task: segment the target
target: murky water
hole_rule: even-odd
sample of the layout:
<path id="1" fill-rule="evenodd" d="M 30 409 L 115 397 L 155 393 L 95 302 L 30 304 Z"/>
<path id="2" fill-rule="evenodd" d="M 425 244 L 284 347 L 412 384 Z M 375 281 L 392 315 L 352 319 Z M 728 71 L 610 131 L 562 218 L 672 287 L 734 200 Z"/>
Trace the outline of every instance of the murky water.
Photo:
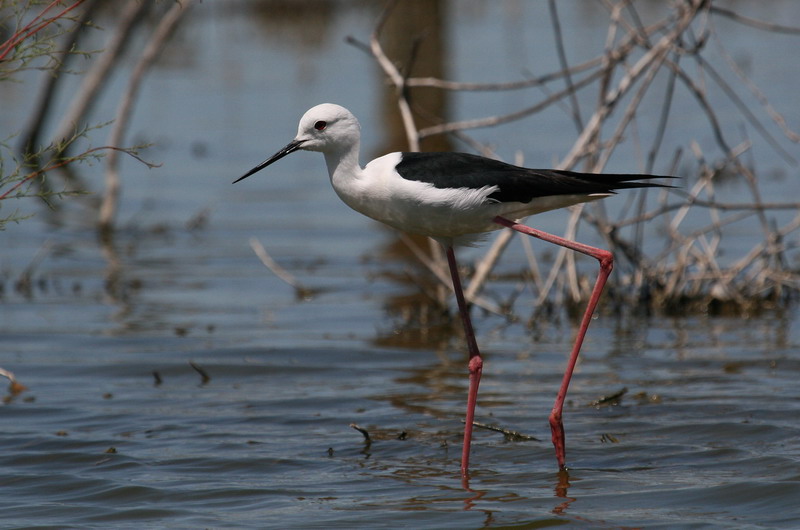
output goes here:
<path id="1" fill-rule="evenodd" d="M 479 420 L 532 435 L 539 441 L 507 441 L 499 434 L 479 429 L 473 446 L 472 473 L 466 489 L 459 474 L 460 441 L 466 389 L 465 352 L 458 332 L 405 329 L 390 302 L 409 293 L 409 286 L 389 279 L 405 275 L 409 265 L 391 256 L 392 233 L 347 210 L 330 190 L 318 155 L 296 155 L 268 174 L 234 187 L 229 182 L 291 138 L 297 118 L 313 102 L 340 100 L 362 116 L 365 129 L 380 131 L 380 81 L 368 57 L 342 42 L 348 33 L 366 40 L 377 12 L 362 5 L 327 4 L 316 40 L 282 29 L 268 10 L 242 9 L 242 14 L 221 18 L 214 3 L 200 5 L 142 95 L 132 135 L 159 142 L 150 154 L 165 166 L 149 171 L 128 160 L 120 229 L 111 243 L 98 242 L 85 199 L 69 199 L 60 213 L 27 206 L 38 215 L 0 234 L 2 289 L 0 300 L 0 366 L 13 372 L 28 389 L 0 406 L 0 511 L 3 527 L 462 527 L 534 528 L 570 524 L 579 527 L 794 527 L 800 524 L 800 398 L 800 339 L 795 312 L 746 318 L 599 316 L 592 324 L 565 413 L 570 474 L 558 475 L 546 422 L 574 329 L 566 320 L 536 322 L 533 330 L 476 311 L 475 322 L 486 360 L 478 411 Z M 463 78 L 478 78 L 478 67 L 469 65 L 470 29 L 482 36 L 521 25 L 511 12 L 468 1 L 463 10 L 451 10 L 452 69 Z M 262 266 L 248 245 L 253 236 L 314 295 L 303 298 Z M 2 86 L 16 111 L 1 111 L 4 125 L 24 118 L 24 89 Z M 597 399 L 627 389 L 613 405 L 595 405 Z M 379 150 L 385 138 L 367 135 L 365 150 Z M 508 253 L 509 268 L 523 267 L 522 251 Z M 509 134 L 506 155 L 526 145 Z M 546 229 L 554 229 L 564 217 L 542 217 Z M 350 424 L 370 431 L 370 444 Z M 513 60 L 493 68 L 511 72 Z"/>

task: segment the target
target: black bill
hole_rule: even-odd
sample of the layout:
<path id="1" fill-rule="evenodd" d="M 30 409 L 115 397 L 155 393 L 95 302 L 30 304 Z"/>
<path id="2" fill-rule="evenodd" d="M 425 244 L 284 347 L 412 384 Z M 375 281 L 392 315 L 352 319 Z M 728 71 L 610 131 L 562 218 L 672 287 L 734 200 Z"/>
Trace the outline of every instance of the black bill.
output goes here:
<path id="1" fill-rule="evenodd" d="M 301 140 L 294 140 L 269 158 L 246 173 L 232 183 L 236 183 L 256 173 L 274 162 L 299 149 L 304 142 Z"/>

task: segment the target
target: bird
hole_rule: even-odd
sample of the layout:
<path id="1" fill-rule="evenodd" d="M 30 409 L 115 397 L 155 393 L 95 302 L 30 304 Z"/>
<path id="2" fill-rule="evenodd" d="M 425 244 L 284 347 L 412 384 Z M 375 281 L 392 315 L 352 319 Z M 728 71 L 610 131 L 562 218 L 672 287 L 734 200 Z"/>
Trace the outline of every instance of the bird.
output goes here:
<path id="1" fill-rule="evenodd" d="M 483 364 L 463 291 L 454 248 L 460 246 L 473 245 L 490 232 L 506 228 L 588 255 L 598 260 L 600 268 L 574 342 L 549 420 L 551 435 L 560 472 L 566 470 L 566 448 L 563 421 L 563 407 L 572 375 L 590 322 L 604 286 L 612 270 L 614 258 L 611 252 L 544 232 L 519 222 L 535 214 L 609 197 L 621 189 L 667 187 L 673 186 L 648 181 L 660 176 L 641 174 L 599 174 L 550 169 L 531 169 L 472 154 L 452 152 L 393 152 L 375 159 L 362 167 L 359 160 L 361 129 L 358 119 L 347 108 L 331 103 L 324 103 L 307 110 L 300 120 L 296 137 L 284 147 L 234 181 L 240 182 L 286 156 L 299 150 L 320 152 L 324 155 L 332 187 L 341 200 L 355 211 L 406 233 L 428 236 L 439 242 L 445 250 L 456 300 L 467 343 L 469 382 L 461 462 L 461 475 L 468 475 L 474 416 Z"/>

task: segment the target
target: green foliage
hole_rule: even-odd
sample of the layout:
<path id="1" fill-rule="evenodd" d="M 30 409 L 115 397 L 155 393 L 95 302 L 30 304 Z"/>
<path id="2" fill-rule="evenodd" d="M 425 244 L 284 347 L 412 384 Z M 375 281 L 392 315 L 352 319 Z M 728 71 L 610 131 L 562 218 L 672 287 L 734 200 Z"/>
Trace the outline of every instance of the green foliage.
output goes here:
<path id="1" fill-rule="evenodd" d="M 59 50 L 59 42 L 64 35 L 76 29 L 77 21 L 72 11 L 81 5 L 84 0 L 74 0 L 70 2 L 55 2 L 51 0 L 6 1 L 0 4 L 0 35 L 9 36 L 0 45 L 0 82 L 15 82 L 25 70 L 40 70 L 45 75 L 57 76 L 63 73 L 61 59 L 77 52 L 73 47 L 68 50 Z M 54 200 L 84 192 L 80 190 L 53 189 L 47 180 L 48 171 L 78 162 L 84 163 L 103 157 L 104 148 L 89 149 L 76 156 L 64 156 L 68 148 L 77 139 L 85 136 L 88 128 L 74 132 L 73 136 L 56 143 L 17 152 L 10 145 L 23 131 L 19 131 L 0 142 L 0 231 L 5 229 L 9 222 L 18 222 L 28 217 L 20 215 L 17 208 L 8 212 L 8 200 L 37 198 L 52 206 Z"/>
<path id="2" fill-rule="evenodd" d="M 0 82 L 13 80 L 20 72 L 31 69 L 55 71 L 60 64 L 58 41 L 61 36 L 72 30 L 77 22 L 71 11 L 82 4 L 84 0 L 74 1 L 66 4 L 50 0 L 4 1 L 0 6 L 0 35 L 10 35 L 0 46 Z"/>

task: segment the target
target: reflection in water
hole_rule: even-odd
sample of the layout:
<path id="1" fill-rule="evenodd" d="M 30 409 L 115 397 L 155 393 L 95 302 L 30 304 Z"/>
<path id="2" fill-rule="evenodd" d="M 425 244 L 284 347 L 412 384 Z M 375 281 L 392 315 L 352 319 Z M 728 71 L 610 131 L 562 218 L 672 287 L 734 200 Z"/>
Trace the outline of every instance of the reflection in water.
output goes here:
<path id="1" fill-rule="evenodd" d="M 487 491 L 477 491 L 471 488 L 470 487 L 470 479 L 469 472 L 462 474 L 462 488 L 473 495 L 465 499 L 464 500 L 464 510 L 472 510 L 476 505 L 487 493 Z M 486 511 L 489 521 L 491 518 L 491 511 Z"/>
<path id="2" fill-rule="evenodd" d="M 394 3 L 381 33 L 382 45 L 387 56 L 400 66 L 401 72 L 408 77 L 424 77 L 447 78 L 446 64 L 447 52 L 446 48 L 447 4 L 441 0 L 405 0 Z M 407 90 L 417 129 L 440 123 L 448 116 L 449 91 L 416 88 Z M 407 150 L 406 136 L 398 109 L 396 91 L 384 82 L 382 123 L 386 132 L 380 155 L 390 152 Z M 450 151 L 453 147 L 445 134 L 423 139 L 420 146 L 422 151 Z"/>
<path id="3" fill-rule="evenodd" d="M 569 472 L 565 469 L 560 469 L 557 473 L 558 480 L 554 489 L 556 497 L 566 499 L 564 502 L 560 503 L 553 508 L 553 514 L 562 515 L 566 514 L 569 505 L 577 499 L 566 496 L 570 485 L 569 482 Z"/>
<path id="4" fill-rule="evenodd" d="M 406 0 L 393 3 L 380 35 L 384 51 L 405 76 L 447 78 L 447 37 L 446 32 L 448 11 L 447 4 L 441 0 Z M 390 314 L 399 314 L 404 319 L 410 312 L 426 320 L 430 315 L 448 324 L 452 321 L 447 311 L 448 287 L 441 284 L 422 265 L 402 240 L 394 237 L 381 255 L 400 259 L 415 271 L 412 281 L 414 295 L 397 297 L 386 304 Z M 450 92 L 423 88 L 405 89 L 417 129 L 440 123 L 448 117 Z M 383 81 L 381 122 L 384 133 L 383 141 L 376 156 L 391 152 L 408 150 L 407 138 L 399 111 L 396 89 Z M 453 151 L 453 146 L 448 135 L 438 135 L 425 138 L 420 142 L 420 151 Z M 407 235 L 413 244 L 423 249 L 446 269 L 444 257 L 438 244 L 419 236 Z M 376 68 L 380 76 L 384 74 Z"/>
<path id="5" fill-rule="evenodd" d="M 111 305 L 117 308 L 115 312 L 111 315 L 111 319 L 124 327 L 124 323 L 132 311 L 133 306 L 126 294 L 123 264 L 122 260 L 114 242 L 115 234 L 114 230 L 110 229 L 103 229 L 98 234 L 98 238 L 101 251 L 106 261 L 106 267 L 104 283 L 104 287 L 105 293 Z"/>

